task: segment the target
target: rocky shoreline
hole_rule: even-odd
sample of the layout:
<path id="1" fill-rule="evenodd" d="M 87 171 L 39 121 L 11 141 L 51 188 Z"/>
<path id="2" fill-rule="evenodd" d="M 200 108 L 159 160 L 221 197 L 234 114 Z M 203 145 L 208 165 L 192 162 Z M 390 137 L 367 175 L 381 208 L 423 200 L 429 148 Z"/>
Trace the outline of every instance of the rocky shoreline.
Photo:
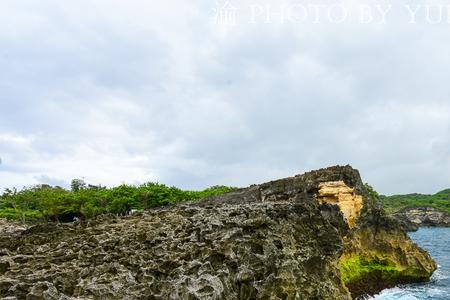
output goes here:
<path id="1" fill-rule="evenodd" d="M 393 216 L 394 218 L 398 219 L 405 231 L 417 231 L 419 227 L 450 227 L 450 214 L 448 213 L 432 207 L 427 207 L 416 207 L 406 208 L 394 213 Z"/>
<path id="2" fill-rule="evenodd" d="M 430 256 L 411 241 L 396 220 L 386 215 L 381 207 L 364 188 L 358 171 L 347 166 L 328 168 L 247 188 L 201 201 L 164 207 L 125 217 L 102 216 L 88 222 L 65 224 L 41 224 L 30 227 L 4 221 L 0 223 L 0 296 L 9 299 L 352 299 L 403 283 L 427 281 L 437 267 Z"/>

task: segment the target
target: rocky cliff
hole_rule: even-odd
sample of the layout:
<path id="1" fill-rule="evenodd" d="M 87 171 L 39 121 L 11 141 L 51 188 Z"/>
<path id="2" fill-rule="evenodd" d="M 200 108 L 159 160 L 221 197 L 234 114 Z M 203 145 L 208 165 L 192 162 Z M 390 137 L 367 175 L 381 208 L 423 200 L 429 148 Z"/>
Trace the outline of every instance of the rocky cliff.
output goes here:
<path id="1" fill-rule="evenodd" d="M 450 227 L 450 214 L 448 213 L 432 207 L 414 207 L 403 209 L 392 215 L 396 218 L 403 224 L 405 230 L 410 231 L 414 231 L 418 229 L 418 227 Z"/>
<path id="2" fill-rule="evenodd" d="M 358 172 L 350 166 L 328 168 L 243 189 L 203 201 L 161 208 L 126 217 L 105 216 L 83 224 L 43 224 L 28 228 L 18 227 L 8 224 L 8 233 L 0 232 L 0 296 L 21 299 L 350 299 L 401 283 L 423 281 L 428 280 L 436 266 L 428 254 L 413 244 L 394 219 L 389 218 L 364 188 Z"/>

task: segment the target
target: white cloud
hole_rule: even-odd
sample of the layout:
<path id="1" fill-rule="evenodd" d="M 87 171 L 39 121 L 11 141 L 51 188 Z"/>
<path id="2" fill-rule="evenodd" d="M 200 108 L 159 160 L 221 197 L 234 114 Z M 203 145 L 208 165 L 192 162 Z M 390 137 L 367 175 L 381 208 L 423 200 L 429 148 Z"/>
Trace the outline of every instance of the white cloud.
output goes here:
<path id="1" fill-rule="evenodd" d="M 0 156 L 4 159 L 0 169 L 0 188 L 27 185 L 45 181 L 61 184 L 77 177 L 85 177 L 88 182 L 111 185 L 155 180 L 188 188 L 199 188 L 215 184 L 247 185 L 330 165 L 350 163 L 361 170 L 363 177 L 383 193 L 432 192 L 450 186 L 449 169 L 450 106 L 448 100 L 450 89 L 447 83 L 450 24 L 444 23 L 435 25 L 425 24 L 423 16 L 416 25 L 409 24 L 399 1 L 386 24 L 359 24 L 356 18 L 342 24 L 319 23 L 287 24 L 249 24 L 242 13 L 235 28 L 213 25 L 213 1 L 88 1 L 66 2 L 47 0 L 37 4 L 33 1 L 3 1 L 0 5 L 0 129 Z M 242 10 L 247 5 L 262 1 L 233 2 Z M 355 12 L 359 2 L 343 1 Z M 266 1 L 275 7 L 279 1 Z"/>

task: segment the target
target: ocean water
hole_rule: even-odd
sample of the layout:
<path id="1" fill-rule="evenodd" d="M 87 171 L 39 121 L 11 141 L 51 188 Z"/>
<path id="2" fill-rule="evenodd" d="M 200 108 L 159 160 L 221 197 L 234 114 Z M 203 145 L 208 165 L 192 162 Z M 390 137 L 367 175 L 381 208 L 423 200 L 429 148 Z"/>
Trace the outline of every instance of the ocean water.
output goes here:
<path id="1" fill-rule="evenodd" d="M 391 289 L 384 290 L 379 294 L 370 299 L 383 300 L 417 300 L 425 299 L 430 300 L 437 300 L 450 299 L 450 228 L 421 228 L 416 232 L 410 233 L 410 237 L 420 246 L 424 249 L 428 251 L 438 264 L 438 268 L 432 277 L 431 282 L 420 284 L 414 284 L 401 286 Z"/>

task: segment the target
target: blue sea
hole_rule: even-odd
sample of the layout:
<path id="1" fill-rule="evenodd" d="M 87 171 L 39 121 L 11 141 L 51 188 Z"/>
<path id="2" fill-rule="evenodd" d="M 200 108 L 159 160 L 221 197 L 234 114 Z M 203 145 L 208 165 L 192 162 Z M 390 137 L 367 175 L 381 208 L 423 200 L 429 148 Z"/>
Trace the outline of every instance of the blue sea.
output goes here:
<path id="1" fill-rule="evenodd" d="M 436 261 L 438 265 L 438 269 L 434 274 L 430 282 L 421 284 L 415 284 L 407 285 L 385 290 L 370 299 L 383 300 L 417 300 L 421 299 L 434 300 L 450 299 L 450 228 L 421 228 L 416 232 L 410 233 L 410 237 L 420 246 L 424 249 L 427 250 Z"/>

